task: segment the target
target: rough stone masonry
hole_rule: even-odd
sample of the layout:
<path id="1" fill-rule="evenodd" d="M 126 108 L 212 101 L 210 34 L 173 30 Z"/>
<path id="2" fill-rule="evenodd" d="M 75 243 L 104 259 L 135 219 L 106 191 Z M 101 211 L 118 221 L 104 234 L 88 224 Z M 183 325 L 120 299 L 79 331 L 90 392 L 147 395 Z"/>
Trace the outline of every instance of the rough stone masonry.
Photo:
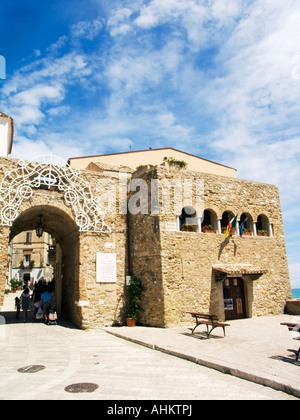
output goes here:
<path id="1" fill-rule="evenodd" d="M 116 205 L 112 211 L 105 211 L 104 220 L 109 229 L 101 231 L 89 231 L 81 228 L 85 217 L 89 217 L 91 208 L 80 214 L 72 201 L 71 186 L 66 184 L 63 191 L 53 185 L 49 188 L 22 189 L 19 196 L 21 202 L 16 217 L 10 225 L 3 223 L 3 211 L 16 203 L 2 188 L 0 202 L 2 222 L 0 226 L 0 291 L 2 301 L 6 285 L 9 256 L 8 247 L 10 238 L 21 231 L 35 228 L 38 215 L 42 214 L 45 230 L 55 237 L 57 245 L 57 260 L 55 266 L 56 297 L 60 312 L 81 328 L 119 324 L 125 323 L 127 299 L 126 276 L 134 275 L 143 282 L 143 290 L 138 321 L 144 325 L 164 327 L 191 323 L 187 311 L 209 312 L 218 315 L 221 320 L 225 318 L 223 287 L 226 278 L 235 275 L 242 278 L 245 294 L 245 317 L 279 314 L 284 311 L 286 300 L 291 299 L 291 294 L 281 210 L 278 189 L 272 185 L 195 172 L 165 164 L 154 167 L 146 167 L 136 172 L 127 181 L 128 186 L 133 179 L 143 180 L 148 193 L 147 211 L 137 212 L 124 211 L 124 182 L 121 190 L 118 180 L 106 174 L 89 171 L 81 171 L 80 180 L 90 186 L 90 190 L 100 206 L 102 200 L 113 196 Z M 203 187 L 203 211 L 210 215 L 214 230 L 207 234 L 201 225 L 203 216 L 197 208 L 198 228 L 190 232 L 181 230 L 180 219 L 182 212 L 178 193 L 172 185 L 174 179 L 183 186 L 188 179 L 192 187 L 191 194 L 181 203 L 194 209 L 198 197 L 196 187 L 201 180 Z M 227 239 L 221 229 L 224 212 L 238 216 L 238 222 L 242 214 L 246 214 L 253 228 L 251 236 L 240 237 L 235 230 Z M 7 171 L 19 168 L 18 160 L 0 157 L 0 185 Z M 256 222 L 261 214 L 267 222 L 268 236 L 259 236 L 255 230 Z M 125 195 L 127 202 L 135 197 L 137 211 L 145 197 L 137 196 L 139 189 L 129 187 Z M 151 186 L 154 180 L 158 181 L 157 212 L 151 212 Z M 111 266 L 115 275 L 105 281 L 99 261 Z M 169 186 L 168 212 L 163 205 L 163 187 L 165 180 Z"/>

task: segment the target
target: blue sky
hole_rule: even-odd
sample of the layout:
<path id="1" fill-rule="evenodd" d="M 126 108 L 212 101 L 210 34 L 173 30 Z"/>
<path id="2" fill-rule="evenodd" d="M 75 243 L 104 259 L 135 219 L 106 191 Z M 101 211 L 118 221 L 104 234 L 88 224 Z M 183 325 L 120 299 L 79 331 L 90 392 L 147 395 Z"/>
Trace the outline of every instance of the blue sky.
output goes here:
<path id="1" fill-rule="evenodd" d="M 54 153 L 62 158 L 169 146 L 237 168 L 239 178 L 276 184 L 280 190 L 292 287 L 300 287 L 300 181 L 300 0 L 57 0 L 39 1 L 10 0 L 1 4 L 0 27 L 0 54 L 6 59 L 6 80 L 0 80 L 0 110 L 12 116 L 15 122 L 13 157 L 31 158 L 40 154 Z"/>

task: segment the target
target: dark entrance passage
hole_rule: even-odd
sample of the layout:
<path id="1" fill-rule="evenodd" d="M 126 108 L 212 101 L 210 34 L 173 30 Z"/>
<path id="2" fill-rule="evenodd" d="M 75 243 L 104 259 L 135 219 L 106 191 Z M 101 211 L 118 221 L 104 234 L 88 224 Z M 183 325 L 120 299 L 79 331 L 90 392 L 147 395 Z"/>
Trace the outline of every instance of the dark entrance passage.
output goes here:
<path id="1" fill-rule="evenodd" d="M 228 277 L 224 280 L 223 287 L 224 306 L 225 316 L 225 320 L 229 320 L 246 318 L 246 307 L 245 302 L 244 283 L 242 277 Z"/>
<path id="2" fill-rule="evenodd" d="M 48 266 L 52 265 L 53 277 L 51 281 L 55 296 L 55 305 L 58 315 L 66 318 L 70 321 L 79 326 L 81 321 L 80 314 L 76 303 L 79 299 L 79 268 L 79 232 L 78 227 L 72 219 L 67 213 L 56 207 L 47 205 L 41 205 L 35 206 L 31 205 L 28 209 L 24 210 L 15 220 L 10 230 L 10 240 L 23 231 L 34 231 L 40 219 L 42 221 L 43 231 L 50 234 L 56 245 L 51 247 L 51 254 L 48 253 Z M 34 240 L 31 245 L 34 250 Z M 27 278 L 23 277 L 24 283 Z M 30 273 L 28 279 L 30 281 Z"/>
<path id="3" fill-rule="evenodd" d="M 23 276 L 23 286 L 27 285 L 28 283 L 28 281 L 29 283 L 31 279 L 30 278 L 30 273 L 24 273 Z"/>

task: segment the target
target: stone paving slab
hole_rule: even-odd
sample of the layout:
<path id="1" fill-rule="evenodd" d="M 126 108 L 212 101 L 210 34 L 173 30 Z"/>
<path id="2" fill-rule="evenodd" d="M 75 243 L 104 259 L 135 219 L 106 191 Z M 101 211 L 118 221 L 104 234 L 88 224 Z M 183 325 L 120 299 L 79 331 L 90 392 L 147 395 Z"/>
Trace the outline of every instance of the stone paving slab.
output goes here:
<path id="1" fill-rule="evenodd" d="M 279 390 L 290 393 L 300 398 L 300 361 L 296 362 L 294 354 L 287 349 L 299 349 L 300 341 L 294 340 L 291 332 L 284 326 L 280 325 L 281 322 L 300 322 L 300 316 L 284 315 L 229 321 L 230 327 L 226 327 L 226 334 L 224 338 L 222 328 L 214 330 L 209 339 L 206 338 L 205 325 L 197 328 L 198 333 L 191 335 L 192 323 L 190 326 L 165 329 L 145 327 L 107 327 L 106 331 L 117 336 L 134 342 L 202 365 L 211 368 Z"/>

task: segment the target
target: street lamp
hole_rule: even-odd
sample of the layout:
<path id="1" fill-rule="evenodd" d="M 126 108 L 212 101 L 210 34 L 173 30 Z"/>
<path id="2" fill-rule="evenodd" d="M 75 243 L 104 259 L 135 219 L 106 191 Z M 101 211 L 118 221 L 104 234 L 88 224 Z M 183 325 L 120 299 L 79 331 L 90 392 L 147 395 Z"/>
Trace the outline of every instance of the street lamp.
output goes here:
<path id="1" fill-rule="evenodd" d="M 39 220 L 37 225 L 35 229 L 36 232 L 36 236 L 39 238 L 41 238 L 43 234 L 44 228 L 43 223 L 42 225 L 41 219 L 42 215 L 40 214 L 39 216 Z"/>

